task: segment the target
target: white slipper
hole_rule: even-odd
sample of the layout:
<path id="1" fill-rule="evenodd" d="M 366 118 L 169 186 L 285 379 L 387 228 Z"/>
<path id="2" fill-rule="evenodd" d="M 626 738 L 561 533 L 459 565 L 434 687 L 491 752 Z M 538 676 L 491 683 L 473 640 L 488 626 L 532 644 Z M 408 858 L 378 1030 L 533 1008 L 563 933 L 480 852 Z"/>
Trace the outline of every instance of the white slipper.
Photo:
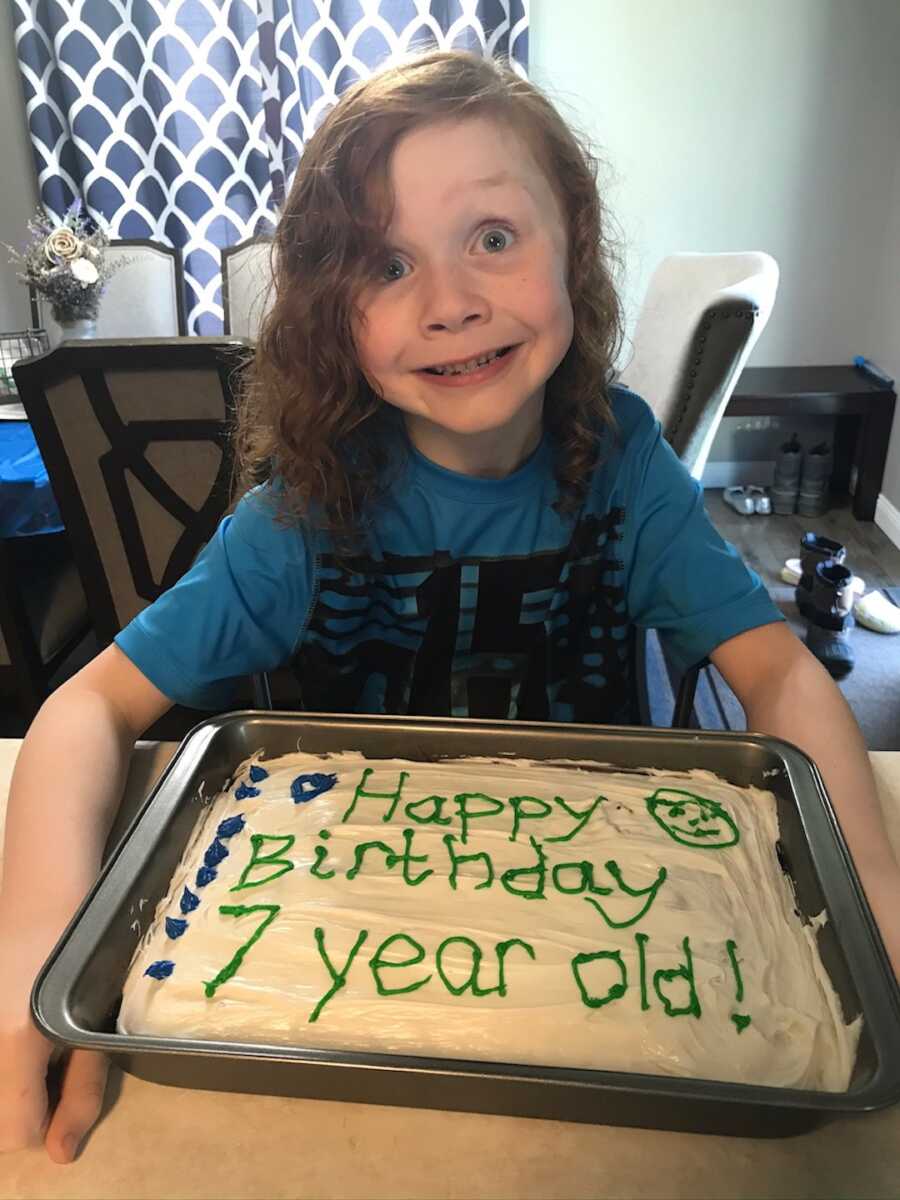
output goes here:
<path id="1" fill-rule="evenodd" d="M 802 576 L 801 561 L 799 558 L 789 558 L 785 562 L 781 570 L 780 575 L 781 579 L 786 583 L 795 585 L 799 583 Z"/>
<path id="2" fill-rule="evenodd" d="M 801 558 L 790 558 L 785 561 L 780 573 L 781 579 L 788 584 L 797 585 L 802 577 Z M 865 591 L 865 583 L 860 577 L 854 575 L 852 579 L 851 588 L 857 595 L 862 596 Z"/>
<path id="3" fill-rule="evenodd" d="M 854 614 L 858 622 L 867 628 L 880 633 L 891 634 L 900 633 L 900 609 L 889 601 L 880 591 L 873 591 L 854 602 Z"/>

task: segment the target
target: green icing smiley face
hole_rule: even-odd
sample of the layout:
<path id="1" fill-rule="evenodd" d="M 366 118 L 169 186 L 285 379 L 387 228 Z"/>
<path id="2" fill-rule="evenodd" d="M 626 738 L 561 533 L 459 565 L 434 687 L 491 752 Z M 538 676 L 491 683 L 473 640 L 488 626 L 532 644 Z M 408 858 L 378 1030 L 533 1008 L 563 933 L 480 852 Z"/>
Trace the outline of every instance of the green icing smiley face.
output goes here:
<path id="1" fill-rule="evenodd" d="M 682 845 L 711 849 L 722 849 L 736 844 L 740 837 L 736 824 L 727 811 L 717 802 L 678 789 L 660 788 L 645 800 L 651 815 L 667 834 Z"/>

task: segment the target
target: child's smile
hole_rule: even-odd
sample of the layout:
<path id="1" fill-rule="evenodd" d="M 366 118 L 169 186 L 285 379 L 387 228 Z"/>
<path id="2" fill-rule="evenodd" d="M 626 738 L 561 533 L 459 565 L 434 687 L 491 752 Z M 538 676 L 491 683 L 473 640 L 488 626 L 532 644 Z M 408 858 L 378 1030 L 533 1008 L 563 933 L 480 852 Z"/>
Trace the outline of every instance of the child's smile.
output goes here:
<path id="1" fill-rule="evenodd" d="M 440 386 L 464 386 L 483 382 L 501 373 L 510 363 L 517 347 L 508 346 L 473 355 L 470 359 L 423 368 L 421 372 L 430 377 L 430 381 Z"/>
<path id="2" fill-rule="evenodd" d="M 392 157 L 390 179 L 394 200 L 383 274 L 364 291 L 360 304 L 363 319 L 356 330 L 357 350 L 364 373 L 379 386 L 387 401 L 403 411 L 412 442 L 431 459 L 448 468 L 479 475 L 504 475 L 515 469 L 539 442 L 545 383 L 570 347 L 573 318 L 567 287 L 567 232 L 554 192 L 522 140 L 508 127 L 485 117 L 423 126 L 401 139 Z"/>

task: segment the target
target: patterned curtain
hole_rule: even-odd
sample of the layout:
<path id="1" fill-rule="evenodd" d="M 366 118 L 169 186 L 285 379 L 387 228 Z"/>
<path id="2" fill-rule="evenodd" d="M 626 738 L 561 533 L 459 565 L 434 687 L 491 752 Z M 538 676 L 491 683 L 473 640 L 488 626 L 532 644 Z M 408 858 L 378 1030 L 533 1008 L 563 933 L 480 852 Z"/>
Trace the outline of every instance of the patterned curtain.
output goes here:
<path id="1" fill-rule="evenodd" d="M 42 203 L 60 216 L 78 195 L 91 215 L 103 218 L 112 238 L 150 238 L 181 249 L 184 258 L 189 332 L 207 335 L 222 333 L 220 250 L 269 229 L 307 138 L 347 85 L 395 57 L 433 46 L 504 55 L 524 74 L 528 55 L 528 0 L 12 0 L 15 37 Z"/>

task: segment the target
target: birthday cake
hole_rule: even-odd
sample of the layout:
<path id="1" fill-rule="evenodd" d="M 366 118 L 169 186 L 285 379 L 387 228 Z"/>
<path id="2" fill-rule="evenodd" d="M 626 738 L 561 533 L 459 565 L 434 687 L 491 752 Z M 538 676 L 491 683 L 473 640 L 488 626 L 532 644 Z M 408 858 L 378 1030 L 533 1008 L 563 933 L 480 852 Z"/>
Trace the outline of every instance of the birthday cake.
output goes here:
<path id="1" fill-rule="evenodd" d="M 427 763 L 341 754 L 299 754 L 245 762 L 225 790 L 204 806 L 173 879 L 132 959 L 117 1024 L 121 1033 L 660 1074 L 834 1091 L 848 1088 L 860 1024 L 848 1025 L 816 947 L 815 926 L 797 916 L 792 885 L 778 862 L 776 802 L 771 792 L 734 786 L 708 772 L 615 771 L 587 764 L 472 758 Z"/>

